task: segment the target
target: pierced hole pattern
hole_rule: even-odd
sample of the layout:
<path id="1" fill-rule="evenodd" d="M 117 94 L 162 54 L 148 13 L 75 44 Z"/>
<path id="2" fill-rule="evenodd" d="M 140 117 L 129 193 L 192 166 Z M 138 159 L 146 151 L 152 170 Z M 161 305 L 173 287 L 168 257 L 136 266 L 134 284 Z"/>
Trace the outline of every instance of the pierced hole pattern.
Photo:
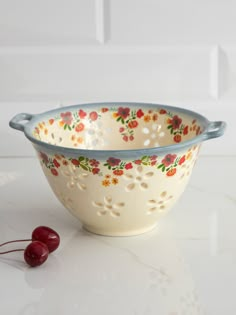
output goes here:
<path id="1" fill-rule="evenodd" d="M 88 188 L 87 187 L 86 184 L 82 181 L 85 180 L 88 176 L 88 174 L 84 173 L 79 174 L 78 171 L 74 165 L 69 165 L 66 170 L 62 170 L 61 173 L 62 175 L 68 179 L 67 184 L 66 184 L 69 189 L 74 189 L 76 186 L 79 190 L 84 191 Z"/>
<path id="2" fill-rule="evenodd" d="M 129 180 L 132 182 L 125 186 L 125 189 L 128 193 L 136 188 L 140 188 L 140 190 L 147 190 L 149 186 L 148 185 L 147 181 L 153 176 L 154 176 L 154 172 L 152 172 L 150 171 L 145 173 L 143 167 L 144 166 L 139 165 L 136 170 L 136 176 L 131 174 L 125 174 L 124 177 L 125 180 Z"/>
<path id="3" fill-rule="evenodd" d="M 157 199 L 152 199 L 148 200 L 147 204 L 148 208 L 147 213 L 149 215 L 158 212 L 163 212 L 166 208 L 168 204 L 173 197 L 172 195 L 168 195 L 168 192 L 166 191 L 162 191 Z"/>
<path id="4" fill-rule="evenodd" d="M 120 202 L 114 203 L 112 197 L 110 196 L 106 196 L 103 198 L 103 202 L 98 201 L 92 201 L 92 205 L 99 210 L 97 210 L 97 215 L 100 216 L 110 215 L 111 217 L 116 218 L 120 217 L 120 211 L 124 208 L 125 204 L 124 202 Z"/>

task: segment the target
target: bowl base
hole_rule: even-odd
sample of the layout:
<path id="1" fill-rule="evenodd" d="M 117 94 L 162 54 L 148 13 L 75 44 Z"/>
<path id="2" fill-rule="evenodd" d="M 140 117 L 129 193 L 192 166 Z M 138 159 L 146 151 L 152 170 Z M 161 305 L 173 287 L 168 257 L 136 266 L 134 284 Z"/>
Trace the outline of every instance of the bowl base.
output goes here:
<path id="1" fill-rule="evenodd" d="M 156 222 L 155 224 L 151 225 L 141 228 L 137 229 L 120 231 L 116 231 L 101 229 L 87 225 L 83 225 L 83 227 L 85 230 L 94 234 L 105 236 L 123 237 L 130 236 L 134 236 L 138 235 L 143 234 L 152 230 L 157 227 L 157 226 Z"/>

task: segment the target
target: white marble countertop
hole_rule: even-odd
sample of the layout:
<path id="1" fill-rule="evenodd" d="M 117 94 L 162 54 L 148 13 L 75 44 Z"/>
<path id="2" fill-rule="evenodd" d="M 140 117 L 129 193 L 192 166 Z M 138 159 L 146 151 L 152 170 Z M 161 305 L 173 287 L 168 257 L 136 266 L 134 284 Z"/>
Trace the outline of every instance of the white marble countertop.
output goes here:
<path id="1" fill-rule="evenodd" d="M 134 237 L 113 238 L 94 235 L 82 230 L 80 224 L 56 200 L 45 179 L 38 162 L 35 158 L 1 158 L 0 173 L 0 242 L 30 237 L 32 230 L 39 225 L 47 225 L 57 230 L 61 237 L 61 247 L 51 255 L 45 264 L 37 268 L 30 268 L 24 263 L 21 251 L 0 257 L 0 314 L 5 315 L 97 315 L 201 315 L 236 315 L 236 186 L 235 182 L 236 168 L 236 157 L 208 157 L 200 156 L 187 189 L 178 203 L 170 213 L 161 220 L 158 228 L 149 233 Z"/>

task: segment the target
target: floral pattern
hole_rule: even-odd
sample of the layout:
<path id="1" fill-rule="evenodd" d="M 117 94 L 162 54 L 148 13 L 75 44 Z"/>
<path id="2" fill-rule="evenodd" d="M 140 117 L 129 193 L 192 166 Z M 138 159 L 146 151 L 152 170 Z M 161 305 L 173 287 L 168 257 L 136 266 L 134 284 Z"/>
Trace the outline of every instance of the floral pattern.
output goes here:
<path id="1" fill-rule="evenodd" d="M 119 128 L 119 129 L 120 134 L 121 132 L 122 138 L 125 142 L 132 141 L 134 140 L 134 129 L 138 127 L 139 124 L 138 119 L 141 119 L 144 115 L 142 109 L 134 110 L 130 110 L 130 108 L 126 107 L 119 107 L 118 110 L 113 113 L 113 117 L 117 120 L 116 121 L 121 123 L 122 127 Z"/>
<path id="2" fill-rule="evenodd" d="M 65 130 L 74 131 L 74 134 L 70 135 L 75 147 L 76 147 L 80 144 L 84 143 L 84 139 L 82 135 L 84 131 L 88 131 L 88 133 L 92 123 L 100 119 L 106 113 L 110 113 L 112 118 L 119 124 L 117 130 L 117 131 L 121 136 L 123 141 L 126 142 L 134 141 L 135 137 L 135 133 L 139 128 L 141 123 L 147 125 L 147 128 L 152 128 L 151 122 L 158 126 L 156 123 L 164 118 L 164 123 L 160 123 L 169 131 L 174 143 L 179 143 L 191 132 L 198 136 L 201 132 L 201 128 L 194 119 L 190 124 L 185 124 L 179 114 L 176 114 L 161 108 L 162 109 L 151 110 L 153 109 L 145 110 L 140 108 L 132 109 L 129 107 L 111 107 L 109 108 L 103 107 L 98 110 L 88 111 L 81 109 L 71 112 L 69 111 L 61 113 L 57 116 L 42 122 L 38 123 L 34 130 L 34 135 L 41 140 L 41 135 L 48 135 L 49 132 L 48 127 L 56 123 L 57 123 L 59 127 Z M 151 137 L 156 137 L 158 133 L 158 130 L 153 130 Z M 144 145 L 149 145 L 151 141 L 149 141 Z"/>
<path id="3" fill-rule="evenodd" d="M 62 165 L 67 166 L 74 171 L 67 174 L 64 170 L 62 173 L 63 176 L 70 176 L 71 183 L 69 184 L 71 188 L 76 184 L 81 186 L 78 179 L 73 175 L 76 169 L 81 169 L 89 174 L 101 177 L 101 185 L 105 187 L 119 184 L 120 179 L 123 178 L 130 181 L 127 186 L 127 191 L 131 191 L 136 186 L 140 186 L 143 190 L 148 188 L 147 180 L 155 174 L 151 171 L 150 166 L 154 170 L 159 171 L 168 177 L 172 177 L 178 173 L 178 169 L 182 167 L 188 160 L 192 159 L 193 152 L 199 146 L 195 146 L 188 150 L 186 154 L 178 156 L 177 154 L 167 154 L 163 157 L 158 157 L 157 155 L 143 156 L 141 158 L 130 161 L 122 160 L 115 157 L 110 157 L 105 161 L 99 161 L 95 159 L 90 159 L 84 156 L 80 156 L 77 158 L 66 158 L 62 155 L 49 156 L 43 152 L 39 152 L 39 157 L 42 165 L 43 165 L 50 170 L 53 176 L 59 176 L 59 170 Z M 136 177 L 129 172 L 134 168 L 136 171 Z M 145 167 L 149 167 L 146 172 Z"/>
<path id="4" fill-rule="evenodd" d="M 192 126 L 187 125 L 183 124 L 182 119 L 182 118 L 177 115 L 175 115 L 169 111 L 168 112 L 164 109 L 162 109 L 158 112 L 162 115 L 164 115 L 164 113 L 167 117 L 166 121 L 167 125 L 167 128 L 170 132 L 173 137 L 174 142 L 178 143 L 182 141 L 182 137 L 188 135 L 189 131 L 195 131 L 196 133 L 196 135 L 199 135 L 201 133 L 201 129 L 199 125 L 196 124 L 196 120 L 193 120 L 192 122 Z"/>

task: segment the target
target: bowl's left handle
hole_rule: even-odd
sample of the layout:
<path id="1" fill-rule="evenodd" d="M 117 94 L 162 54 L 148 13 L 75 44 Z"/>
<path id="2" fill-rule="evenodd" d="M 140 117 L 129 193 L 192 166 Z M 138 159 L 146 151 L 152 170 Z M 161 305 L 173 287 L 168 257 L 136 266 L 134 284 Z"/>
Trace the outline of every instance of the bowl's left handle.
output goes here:
<path id="1" fill-rule="evenodd" d="M 10 120 L 9 125 L 14 129 L 21 130 L 19 131 L 24 131 L 24 130 L 26 123 L 25 121 L 29 121 L 34 117 L 34 115 L 26 113 L 19 113 Z M 24 120 L 24 123 L 21 122 L 23 122 Z"/>

